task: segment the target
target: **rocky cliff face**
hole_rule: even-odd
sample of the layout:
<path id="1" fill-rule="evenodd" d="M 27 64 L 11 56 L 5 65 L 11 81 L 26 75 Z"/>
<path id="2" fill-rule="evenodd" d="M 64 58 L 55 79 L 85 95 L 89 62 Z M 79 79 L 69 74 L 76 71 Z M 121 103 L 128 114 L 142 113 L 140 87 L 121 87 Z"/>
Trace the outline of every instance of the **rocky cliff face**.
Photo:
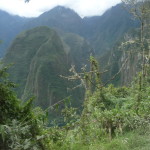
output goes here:
<path id="1" fill-rule="evenodd" d="M 110 82 L 114 83 L 116 85 L 129 85 L 134 79 L 137 75 L 138 73 L 142 71 L 143 63 L 143 48 L 144 50 L 144 62 L 147 67 L 150 62 L 149 63 L 150 53 L 150 30 L 146 28 L 144 35 L 143 47 L 141 47 L 140 34 L 140 29 L 138 28 L 127 33 L 126 36 L 122 37 L 114 47 L 112 51 L 108 52 L 105 56 L 101 58 L 101 63 L 105 64 L 104 65 L 103 69 L 108 69 L 108 71 L 107 75 L 103 77 L 104 81 L 105 81 L 112 78 L 115 74 L 118 74 L 115 79 Z M 118 73 L 119 71 L 119 75 Z"/>

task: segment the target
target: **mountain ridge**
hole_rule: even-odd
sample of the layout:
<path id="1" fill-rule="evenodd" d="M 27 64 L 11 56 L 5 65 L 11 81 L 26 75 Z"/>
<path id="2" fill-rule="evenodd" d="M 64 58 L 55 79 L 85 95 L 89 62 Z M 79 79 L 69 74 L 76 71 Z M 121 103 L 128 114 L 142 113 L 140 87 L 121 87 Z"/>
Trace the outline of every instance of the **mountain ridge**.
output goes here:
<path id="1" fill-rule="evenodd" d="M 17 34 L 22 31 L 22 26 L 29 20 L 30 20 L 29 18 L 21 17 L 20 17 L 16 15 L 12 15 L 2 10 L 0 10 L 0 40 L 2 40 L 2 42 L 0 46 L 0 57 L 3 57 L 6 51 L 6 50 L 9 46 Z"/>
<path id="2" fill-rule="evenodd" d="M 111 49 L 118 39 L 119 38 L 128 30 L 133 27 L 137 26 L 135 22 L 134 21 L 130 19 L 130 15 L 122 8 L 122 4 L 118 4 L 105 12 L 102 16 L 97 16 L 81 18 L 78 14 L 71 9 L 70 8 L 66 8 L 62 6 L 58 6 L 40 15 L 39 17 L 30 19 L 25 22 L 17 28 L 14 34 L 11 34 L 11 40 L 6 39 L 6 43 L 9 43 L 5 46 L 2 43 L 1 47 L 5 47 L 0 51 L 2 51 L 3 55 L 8 47 L 8 46 L 14 37 L 21 31 L 27 30 L 33 28 L 37 26 L 47 26 L 51 28 L 56 28 L 63 31 L 68 32 L 74 33 L 78 34 L 86 39 L 90 44 L 98 55 L 101 55 L 107 51 L 111 50 Z M 2 25 L 0 30 L 6 31 L 4 30 L 6 30 Z M 7 26 L 7 29 L 12 27 Z M 6 23 L 9 24 L 9 22 Z"/>

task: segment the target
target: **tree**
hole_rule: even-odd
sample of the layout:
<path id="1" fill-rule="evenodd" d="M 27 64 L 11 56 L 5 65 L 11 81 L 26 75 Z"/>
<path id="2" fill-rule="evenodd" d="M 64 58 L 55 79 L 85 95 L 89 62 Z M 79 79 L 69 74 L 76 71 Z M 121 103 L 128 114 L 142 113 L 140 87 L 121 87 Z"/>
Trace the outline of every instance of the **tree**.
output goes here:
<path id="1" fill-rule="evenodd" d="M 46 131 L 44 127 L 44 113 L 42 113 L 42 110 L 36 108 L 36 112 L 32 106 L 32 102 L 33 100 L 32 98 L 25 103 L 21 103 L 23 102 L 21 100 L 17 98 L 16 93 L 14 93 L 13 89 L 15 86 L 15 84 L 7 79 L 8 75 L 7 71 L 8 67 L 0 66 L 0 119 L 0 149 L 4 150 L 15 149 L 38 149 L 45 150 L 47 145 L 46 140 L 43 138 L 47 135 L 43 134 Z"/>
<path id="2" fill-rule="evenodd" d="M 134 43 L 138 44 L 138 45 L 140 48 L 139 54 L 140 52 L 142 55 L 142 82 L 143 84 L 145 79 L 148 75 L 148 72 L 150 68 L 150 35 L 150 0 L 122 0 L 122 1 L 125 5 L 125 6 L 131 14 L 132 13 L 136 20 L 137 19 L 140 23 L 140 29 L 139 38 L 138 40 L 133 42 Z"/>

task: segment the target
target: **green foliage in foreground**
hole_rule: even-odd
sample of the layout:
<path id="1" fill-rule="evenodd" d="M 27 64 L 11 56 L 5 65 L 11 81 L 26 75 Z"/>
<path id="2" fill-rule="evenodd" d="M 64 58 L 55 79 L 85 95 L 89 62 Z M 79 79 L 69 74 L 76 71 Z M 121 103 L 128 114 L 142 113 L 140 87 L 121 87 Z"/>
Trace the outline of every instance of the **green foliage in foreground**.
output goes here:
<path id="1" fill-rule="evenodd" d="M 33 109 L 32 106 L 32 99 L 28 100 L 29 101 L 23 104 L 21 102 L 16 96 L 12 89 L 15 85 L 11 82 L 7 80 L 7 78 L 8 74 L 6 73 L 7 67 L 3 67 L 5 68 L 1 68 L 0 73 L 0 125 L 0 149 L 3 150 L 11 149 L 15 150 L 28 149 L 41 149 L 45 150 L 47 147 L 46 140 L 42 140 L 45 138 L 44 131 L 45 131 L 44 126 L 44 114 L 40 108 Z"/>
<path id="2" fill-rule="evenodd" d="M 117 88 L 112 85 L 105 87 L 101 84 L 99 68 L 97 63 L 91 56 L 91 63 L 92 71 L 87 73 L 84 69 L 80 77 L 85 85 L 85 98 L 81 115 L 77 114 L 77 109 L 71 107 L 65 103 L 65 107 L 62 111 L 62 117 L 64 121 L 64 126 L 57 126 L 47 127 L 46 114 L 39 108 L 32 108 L 32 99 L 29 100 L 23 105 L 12 90 L 14 84 L 7 80 L 7 72 L 6 74 L 7 67 L 1 68 L 0 73 L 0 115 L 1 119 L 0 124 L 0 149 L 5 150 L 29 150 L 33 149 L 38 150 L 76 150 L 80 149 L 87 150 L 128 150 L 141 149 L 145 150 L 149 148 L 150 130 L 150 88 L 149 75 L 141 82 L 141 75 L 132 83 L 130 87 L 121 87 Z"/>
<path id="3" fill-rule="evenodd" d="M 147 126 L 146 130 L 142 129 L 139 130 L 135 130 L 131 132 L 126 133 L 122 135 L 120 135 L 114 138 L 110 141 L 111 140 L 106 139 L 99 141 L 95 142 L 94 144 L 92 143 L 88 145 L 85 145 L 81 143 L 72 144 L 72 146 L 71 148 L 67 148 L 67 146 L 57 147 L 56 149 L 64 150 L 68 149 L 75 150 L 81 149 L 79 150 L 149 150 L 150 142 L 150 131 L 148 127 Z"/>

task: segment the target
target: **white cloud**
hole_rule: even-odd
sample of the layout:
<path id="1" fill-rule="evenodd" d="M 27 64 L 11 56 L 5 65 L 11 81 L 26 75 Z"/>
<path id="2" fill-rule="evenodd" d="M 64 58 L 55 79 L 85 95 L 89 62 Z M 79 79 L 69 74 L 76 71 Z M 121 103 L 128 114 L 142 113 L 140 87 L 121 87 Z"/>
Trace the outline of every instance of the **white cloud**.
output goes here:
<path id="1" fill-rule="evenodd" d="M 24 0 L 0 0 L 0 9 L 7 11 L 10 13 L 15 14 L 17 14 L 21 16 L 31 17 L 32 16 L 37 16 L 44 12 L 45 11 L 50 9 L 58 5 L 61 5 L 69 7 L 73 9 L 81 16 L 85 16 L 100 15 L 105 11 L 112 6 L 116 5 L 116 4 L 121 2 L 121 0 L 30 0 L 30 2 L 28 3 L 24 3 Z"/>

